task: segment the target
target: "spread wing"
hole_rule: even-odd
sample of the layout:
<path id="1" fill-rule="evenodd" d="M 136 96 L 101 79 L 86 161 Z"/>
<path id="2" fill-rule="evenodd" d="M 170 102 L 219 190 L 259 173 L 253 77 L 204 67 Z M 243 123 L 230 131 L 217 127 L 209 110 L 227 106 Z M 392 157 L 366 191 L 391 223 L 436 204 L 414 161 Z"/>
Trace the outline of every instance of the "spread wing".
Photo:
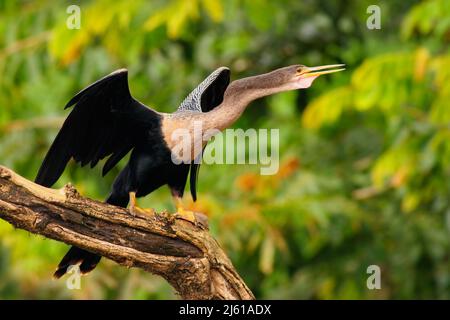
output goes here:
<path id="1" fill-rule="evenodd" d="M 190 93 L 182 103 L 177 110 L 177 112 L 187 111 L 206 112 L 210 111 L 222 103 L 224 96 L 224 94 L 230 82 L 230 70 L 224 66 L 215 70 Z M 200 163 L 196 163 L 192 162 L 190 166 L 190 189 L 193 200 L 195 201 L 197 197 L 197 183 L 200 166 Z"/>
<path id="2" fill-rule="evenodd" d="M 192 111 L 207 112 L 213 109 L 222 103 L 225 91 L 229 84 L 230 80 L 230 71 L 227 67 L 222 67 L 217 69 L 213 72 L 204 80 L 186 97 L 177 110 L 177 112 L 184 111 Z"/>
<path id="3" fill-rule="evenodd" d="M 118 163 L 129 151 L 143 139 L 147 130 L 159 123 L 160 115 L 136 100 L 131 96 L 128 85 L 128 72 L 124 69 L 120 69 L 97 81 L 81 91 L 67 103 L 65 109 L 75 105 L 73 109 L 65 121 L 48 152 L 38 172 L 35 182 L 41 185 L 50 187 L 57 181 L 63 172 L 68 162 L 72 158 L 83 166 L 89 163 L 93 167 L 103 158 L 110 156 L 103 168 L 103 176 Z"/>

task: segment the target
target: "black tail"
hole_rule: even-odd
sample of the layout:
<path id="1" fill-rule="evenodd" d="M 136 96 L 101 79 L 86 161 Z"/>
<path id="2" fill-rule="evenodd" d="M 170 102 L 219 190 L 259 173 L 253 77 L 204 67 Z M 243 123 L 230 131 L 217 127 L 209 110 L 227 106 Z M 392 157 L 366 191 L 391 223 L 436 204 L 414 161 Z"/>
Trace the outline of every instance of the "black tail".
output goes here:
<path id="1" fill-rule="evenodd" d="M 89 273 L 91 271 L 96 267 L 100 260 L 101 256 L 95 254 L 77 247 L 72 246 L 63 258 L 59 264 L 53 276 L 57 279 L 61 278 L 68 270 L 71 265 L 75 265 L 79 264 L 80 272 L 83 274 Z M 129 201 L 128 194 L 121 196 L 123 195 L 118 194 L 113 191 L 106 201 L 107 203 L 118 206 L 125 207 L 127 206 Z"/>
<path id="2" fill-rule="evenodd" d="M 53 276 L 58 279 L 64 275 L 68 270 L 71 265 L 75 265 L 80 264 L 80 272 L 84 274 L 89 272 L 93 270 L 101 259 L 101 257 L 89 252 L 74 246 L 72 246 L 63 258 L 59 264 L 58 267 Z"/>

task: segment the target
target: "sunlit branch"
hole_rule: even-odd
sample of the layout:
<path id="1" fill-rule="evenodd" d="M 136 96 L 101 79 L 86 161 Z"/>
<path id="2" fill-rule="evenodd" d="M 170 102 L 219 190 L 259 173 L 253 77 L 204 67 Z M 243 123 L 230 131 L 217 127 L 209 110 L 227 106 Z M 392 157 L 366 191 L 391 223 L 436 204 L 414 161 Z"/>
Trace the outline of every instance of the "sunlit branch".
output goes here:
<path id="1" fill-rule="evenodd" d="M 235 270 L 232 264 L 218 244 L 211 236 L 205 226 L 195 226 L 189 222 L 179 219 L 175 219 L 169 213 L 162 213 L 151 216 L 131 216 L 128 210 L 85 198 L 80 195 L 70 184 L 59 190 L 42 187 L 20 176 L 7 168 L 0 166 L 0 217 L 18 228 L 94 252 L 127 267 L 137 267 L 161 276 L 167 280 L 184 299 L 254 299 L 253 295 Z"/>

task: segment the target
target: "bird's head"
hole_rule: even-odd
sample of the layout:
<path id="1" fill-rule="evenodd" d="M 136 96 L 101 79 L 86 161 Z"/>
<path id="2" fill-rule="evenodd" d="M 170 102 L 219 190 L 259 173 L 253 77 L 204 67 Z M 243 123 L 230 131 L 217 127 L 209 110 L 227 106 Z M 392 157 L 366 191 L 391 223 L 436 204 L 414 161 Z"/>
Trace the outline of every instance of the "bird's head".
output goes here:
<path id="1" fill-rule="evenodd" d="M 344 64 L 335 64 L 331 65 L 326 65 L 313 67 L 309 67 L 302 65 L 294 65 L 279 69 L 271 72 L 271 78 L 274 80 L 273 85 L 279 87 L 280 91 L 290 90 L 301 89 L 309 88 L 315 79 L 322 75 L 327 74 L 338 72 L 345 70 Z"/>

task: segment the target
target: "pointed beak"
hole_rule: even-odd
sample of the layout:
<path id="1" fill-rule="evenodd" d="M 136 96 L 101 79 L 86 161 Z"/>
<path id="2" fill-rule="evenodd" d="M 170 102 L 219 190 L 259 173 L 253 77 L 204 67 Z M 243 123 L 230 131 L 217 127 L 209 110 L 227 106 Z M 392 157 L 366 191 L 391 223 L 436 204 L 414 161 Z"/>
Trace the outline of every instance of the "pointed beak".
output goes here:
<path id="1" fill-rule="evenodd" d="M 298 75 L 305 77 L 303 78 L 317 76 L 343 71 L 345 70 L 345 64 L 334 64 L 332 65 L 328 65 L 313 67 L 305 67 L 301 68 L 298 72 Z"/>

